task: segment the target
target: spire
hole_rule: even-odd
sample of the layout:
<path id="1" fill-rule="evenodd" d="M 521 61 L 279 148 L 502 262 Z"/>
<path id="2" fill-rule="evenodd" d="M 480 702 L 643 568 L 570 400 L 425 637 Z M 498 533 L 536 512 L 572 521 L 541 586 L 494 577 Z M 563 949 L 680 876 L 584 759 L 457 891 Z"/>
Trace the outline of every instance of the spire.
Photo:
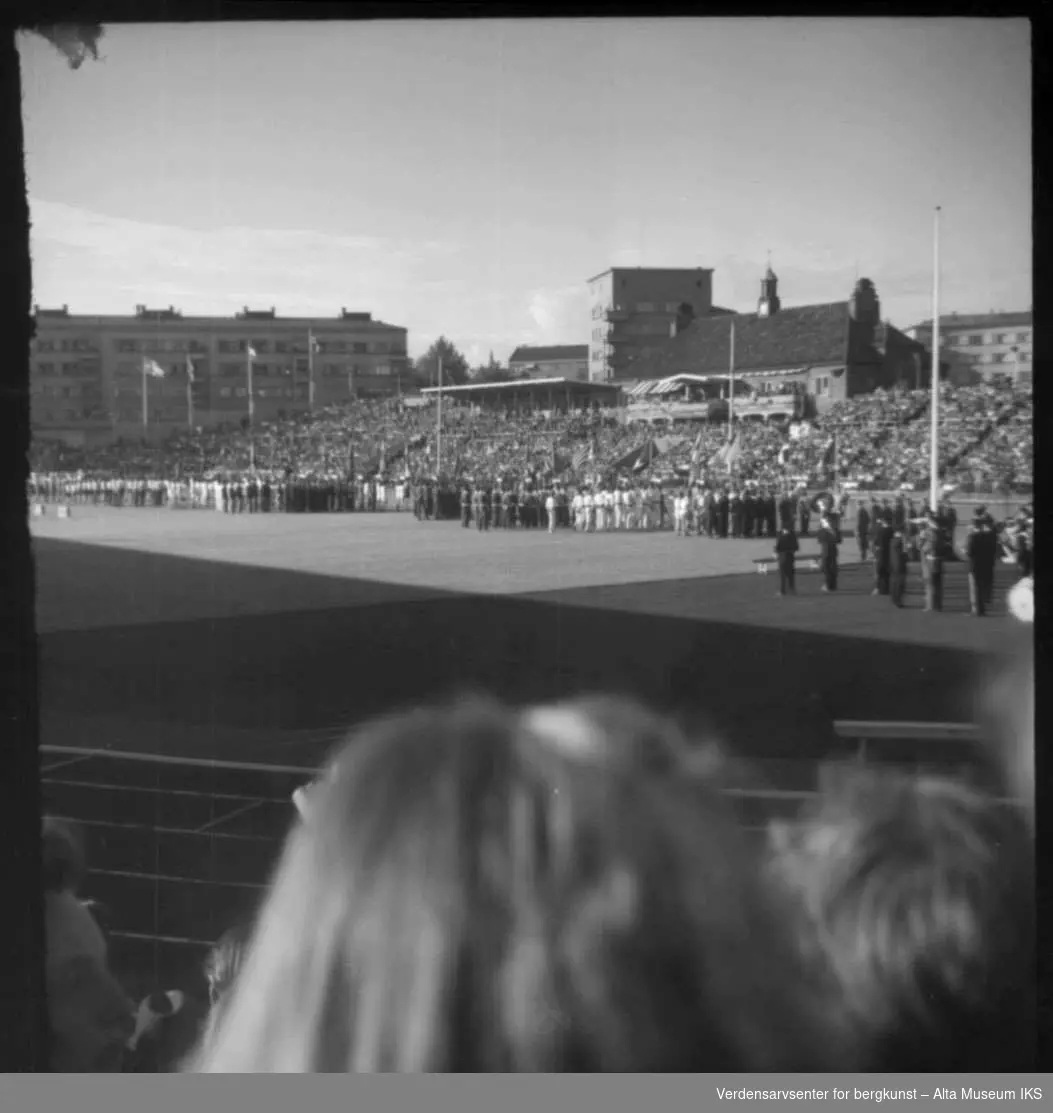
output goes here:
<path id="1" fill-rule="evenodd" d="M 771 267 L 771 253 L 769 249 L 767 267 L 765 275 L 761 282 L 761 295 L 758 301 L 758 306 L 757 310 L 758 316 L 767 317 L 777 312 L 781 304 L 777 292 L 778 279 Z"/>

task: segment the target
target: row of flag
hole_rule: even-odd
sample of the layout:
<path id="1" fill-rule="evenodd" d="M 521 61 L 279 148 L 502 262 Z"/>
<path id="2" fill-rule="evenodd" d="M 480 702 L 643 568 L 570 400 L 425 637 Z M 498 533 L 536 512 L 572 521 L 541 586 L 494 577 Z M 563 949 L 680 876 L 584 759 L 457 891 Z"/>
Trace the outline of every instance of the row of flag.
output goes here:
<path id="1" fill-rule="evenodd" d="M 166 370 L 153 359 L 144 357 L 143 364 L 143 373 L 152 377 L 163 378 L 167 376 Z M 193 361 L 189 355 L 186 358 L 185 370 L 190 382 L 195 382 L 195 371 Z M 317 352 L 319 348 L 319 343 L 312 335 L 309 339 L 309 347 L 311 352 Z M 254 360 L 258 358 L 257 353 L 250 344 L 246 351 L 247 357 Z"/>

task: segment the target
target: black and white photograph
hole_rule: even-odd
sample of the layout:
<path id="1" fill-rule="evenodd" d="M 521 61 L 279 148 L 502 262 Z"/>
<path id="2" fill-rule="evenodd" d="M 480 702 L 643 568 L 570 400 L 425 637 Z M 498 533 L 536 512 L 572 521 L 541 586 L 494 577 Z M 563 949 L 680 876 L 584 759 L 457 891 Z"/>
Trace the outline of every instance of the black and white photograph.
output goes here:
<path id="1" fill-rule="evenodd" d="M 315 18 L 285 3 L 285 18 L 176 22 L 29 24 L 16 33 L 23 173 L 31 295 L 5 402 L 25 431 L 9 461 L 25 561 L 9 560 L 7 598 L 24 601 L 26 638 L 7 681 L 26 684 L 9 781 L 27 809 L 26 995 L 21 1071 L 66 1074 L 712 1074 L 728 1078 L 861 1077 L 854 1100 L 921 1102 L 936 1092 L 908 1078 L 998 1075 L 999 1096 L 1025 1100 L 1040 1063 L 1035 881 L 1032 25 L 1022 18 L 793 17 L 399 18 Z M 792 1093 L 846 1105 L 833 1086 Z"/>

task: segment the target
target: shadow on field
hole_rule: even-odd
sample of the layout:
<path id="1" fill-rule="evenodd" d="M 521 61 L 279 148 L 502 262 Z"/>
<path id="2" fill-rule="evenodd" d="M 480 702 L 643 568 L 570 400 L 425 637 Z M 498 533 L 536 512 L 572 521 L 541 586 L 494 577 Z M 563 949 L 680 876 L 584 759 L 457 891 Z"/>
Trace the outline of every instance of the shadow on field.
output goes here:
<path id="1" fill-rule="evenodd" d="M 275 600 L 297 600 L 299 610 L 51 632 L 40 635 L 43 715 L 76 731 L 93 717 L 169 724 L 191 733 L 222 728 L 262 732 L 319 730 L 452 690 L 478 687 L 512 701 L 546 699 L 594 689 L 634 695 L 656 706 L 709 719 L 738 754 L 765 757 L 813 756 L 826 750 L 833 718 L 969 719 L 978 654 L 957 649 L 709 619 L 674 617 L 574 605 L 571 591 L 527 598 L 463 595 L 211 562 L 206 570 L 211 592 L 244 593 L 246 578 Z M 101 575 L 144 597 L 160 582 L 167 593 L 202 579 L 202 561 L 108 549 L 103 561 L 94 547 L 37 539 L 38 555 L 88 593 Z M 741 591 L 745 608 L 758 609 L 755 577 L 730 577 L 721 581 L 722 613 L 734 613 L 727 597 Z M 44 742 L 104 746 L 106 738 L 49 738 Z M 315 590 L 325 599 L 324 608 L 309 609 Z M 650 584 L 625 587 L 646 599 Z M 248 757 L 216 752 L 213 757 Z"/>

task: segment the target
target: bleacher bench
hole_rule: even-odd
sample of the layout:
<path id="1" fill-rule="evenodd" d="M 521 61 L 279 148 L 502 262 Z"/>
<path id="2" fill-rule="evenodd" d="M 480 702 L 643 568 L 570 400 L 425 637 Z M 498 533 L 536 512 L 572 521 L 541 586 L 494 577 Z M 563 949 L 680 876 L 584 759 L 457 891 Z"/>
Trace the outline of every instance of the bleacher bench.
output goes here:
<path id="1" fill-rule="evenodd" d="M 820 553 L 798 553 L 794 555 L 795 563 L 795 568 L 802 568 L 818 571 L 820 567 Z M 778 557 L 772 554 L 770 556 L 755 558 L 754 563 L 759 574 L 765 574 L 778 569 Z"/>
<path id="2" fill-rule="evenodd" d="M 979 728 L 971 724 L 906 721 L 859 721 L 841 720 L 834 723 L 834 732 L 839 740 L 855 747 L 855 755 L 858 761 L 865 762 L 874 744 L 879 746 L 884 741 L 904 741 L 975 744 L 980 738 Z"/>

